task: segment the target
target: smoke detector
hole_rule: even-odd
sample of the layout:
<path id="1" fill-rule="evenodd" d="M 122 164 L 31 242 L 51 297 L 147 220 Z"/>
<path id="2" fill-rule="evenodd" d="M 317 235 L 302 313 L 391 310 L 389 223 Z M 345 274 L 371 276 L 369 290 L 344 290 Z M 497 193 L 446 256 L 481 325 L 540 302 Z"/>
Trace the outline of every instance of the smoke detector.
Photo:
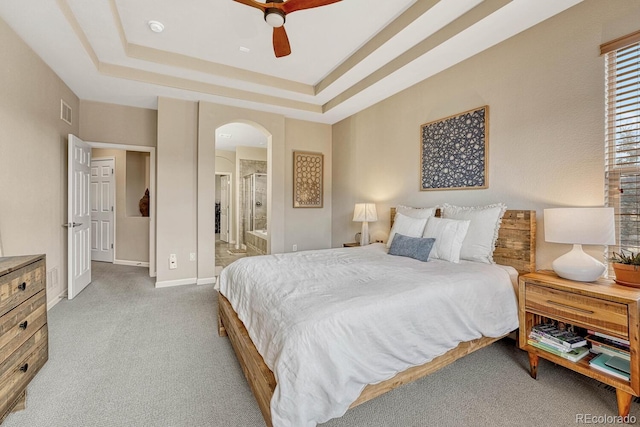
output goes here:
<path id="1" fill-rule="evenodd" d="M 153 20 L 148 22 L 148 27 L 149 25 L 150 30 L 156 33 L 160 33 L 164 30 L 164 26 L 161 22 Z"/>

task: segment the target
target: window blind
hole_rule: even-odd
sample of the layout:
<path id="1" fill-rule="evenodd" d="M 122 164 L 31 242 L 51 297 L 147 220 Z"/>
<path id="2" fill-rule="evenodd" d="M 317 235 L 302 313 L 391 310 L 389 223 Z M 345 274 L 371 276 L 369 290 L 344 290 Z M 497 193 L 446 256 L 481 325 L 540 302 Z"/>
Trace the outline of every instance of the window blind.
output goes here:
<path id="1" fill-rule="evenodd" d="M 609 256 L 614 252 L 627 251 L 640 252 L 640 41 L 608 52 L 605 56 L 606 106 L 605 153 L 605 195 L 608 206 L 614 207 L 616 219 L 617 246 L 609 246 Z"/>

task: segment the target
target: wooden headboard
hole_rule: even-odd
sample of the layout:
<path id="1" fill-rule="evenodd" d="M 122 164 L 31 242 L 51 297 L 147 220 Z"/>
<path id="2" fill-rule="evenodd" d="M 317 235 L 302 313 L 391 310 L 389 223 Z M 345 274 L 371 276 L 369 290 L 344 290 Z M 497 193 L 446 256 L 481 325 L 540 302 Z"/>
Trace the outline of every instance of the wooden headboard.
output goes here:
<path id="1" fill-rule="evenodd" d="M 495 249 L 493 255 L 495 262 L 502 265 L 508 265 L 514 268 L 521 274 L 532 272 L 536 270 L 535 256 L 536 248 L 536 211 L 532 210 L 507 210 L 503 216 Z M 390 227 L 392 227 L 396 213 L 396 208 L 392 207 L 390 213 Z M 437 218 L 441 216 L 441 211 L 439 208 L 436 213 Z"/>

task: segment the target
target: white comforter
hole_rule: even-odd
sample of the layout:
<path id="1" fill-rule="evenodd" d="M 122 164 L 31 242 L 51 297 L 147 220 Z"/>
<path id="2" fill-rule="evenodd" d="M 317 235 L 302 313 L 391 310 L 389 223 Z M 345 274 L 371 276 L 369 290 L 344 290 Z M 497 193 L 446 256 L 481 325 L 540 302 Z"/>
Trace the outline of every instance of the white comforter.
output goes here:
<path id="1" fill-rule="evenodd" d="M 498 337 L 518 328 L 516 297 L 507 271 L 497 266 L 472 262 L 452 263 L 441 261 L 420 262 L 409 258 L 388 255 L 383 244 L 374 244 L 367 247 L 311 251 L 246 258 L 236 261 L 222 271 L 219 282 L 220 292 L 229 299 L 266 364 L 274 373 L 277 385 L 271 404 L 273 427 L 294 427 L 313 426 L 344 414 L 367 384 L 383 381 L 410 367 L 423 364 L 455 347 L 461 342 L 483 337 Z"/>

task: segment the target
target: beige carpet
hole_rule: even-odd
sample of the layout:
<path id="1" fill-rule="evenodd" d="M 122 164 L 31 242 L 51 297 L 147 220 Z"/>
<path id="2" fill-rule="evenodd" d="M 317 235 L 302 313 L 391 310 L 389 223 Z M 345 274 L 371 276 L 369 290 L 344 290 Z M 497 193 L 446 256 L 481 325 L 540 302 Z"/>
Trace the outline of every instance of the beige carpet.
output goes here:
<path id="1" fill-rule="evenodd" d="M 155 289 L 143 268 L 94 263 L 94 282 L 72 301 L 62 301 L 49 312 L 50 359 L 28 388 L 27 410 L 8 416 L 2 427 L 149 426 L 219 426 L 257 427 L 264 426 L 260 412 L 238 365 L 228 340 L 217 336 L 216 295 L 212 285 Z M 326 422 L 322 427 L 451 426 L 576 426 L 576 414 L 616 415 L 615 394 L 595 381 L 543 361 L 539 367 L 538 381 L 529 378 L 527 355 L 514 347 L 513 341 L 503 340 L 464 358 L 436 373 L 350 410 L 344 417 Z M 636 417 L 640 416 L 639 404 L 634 402 L 631 411 Z"/>

